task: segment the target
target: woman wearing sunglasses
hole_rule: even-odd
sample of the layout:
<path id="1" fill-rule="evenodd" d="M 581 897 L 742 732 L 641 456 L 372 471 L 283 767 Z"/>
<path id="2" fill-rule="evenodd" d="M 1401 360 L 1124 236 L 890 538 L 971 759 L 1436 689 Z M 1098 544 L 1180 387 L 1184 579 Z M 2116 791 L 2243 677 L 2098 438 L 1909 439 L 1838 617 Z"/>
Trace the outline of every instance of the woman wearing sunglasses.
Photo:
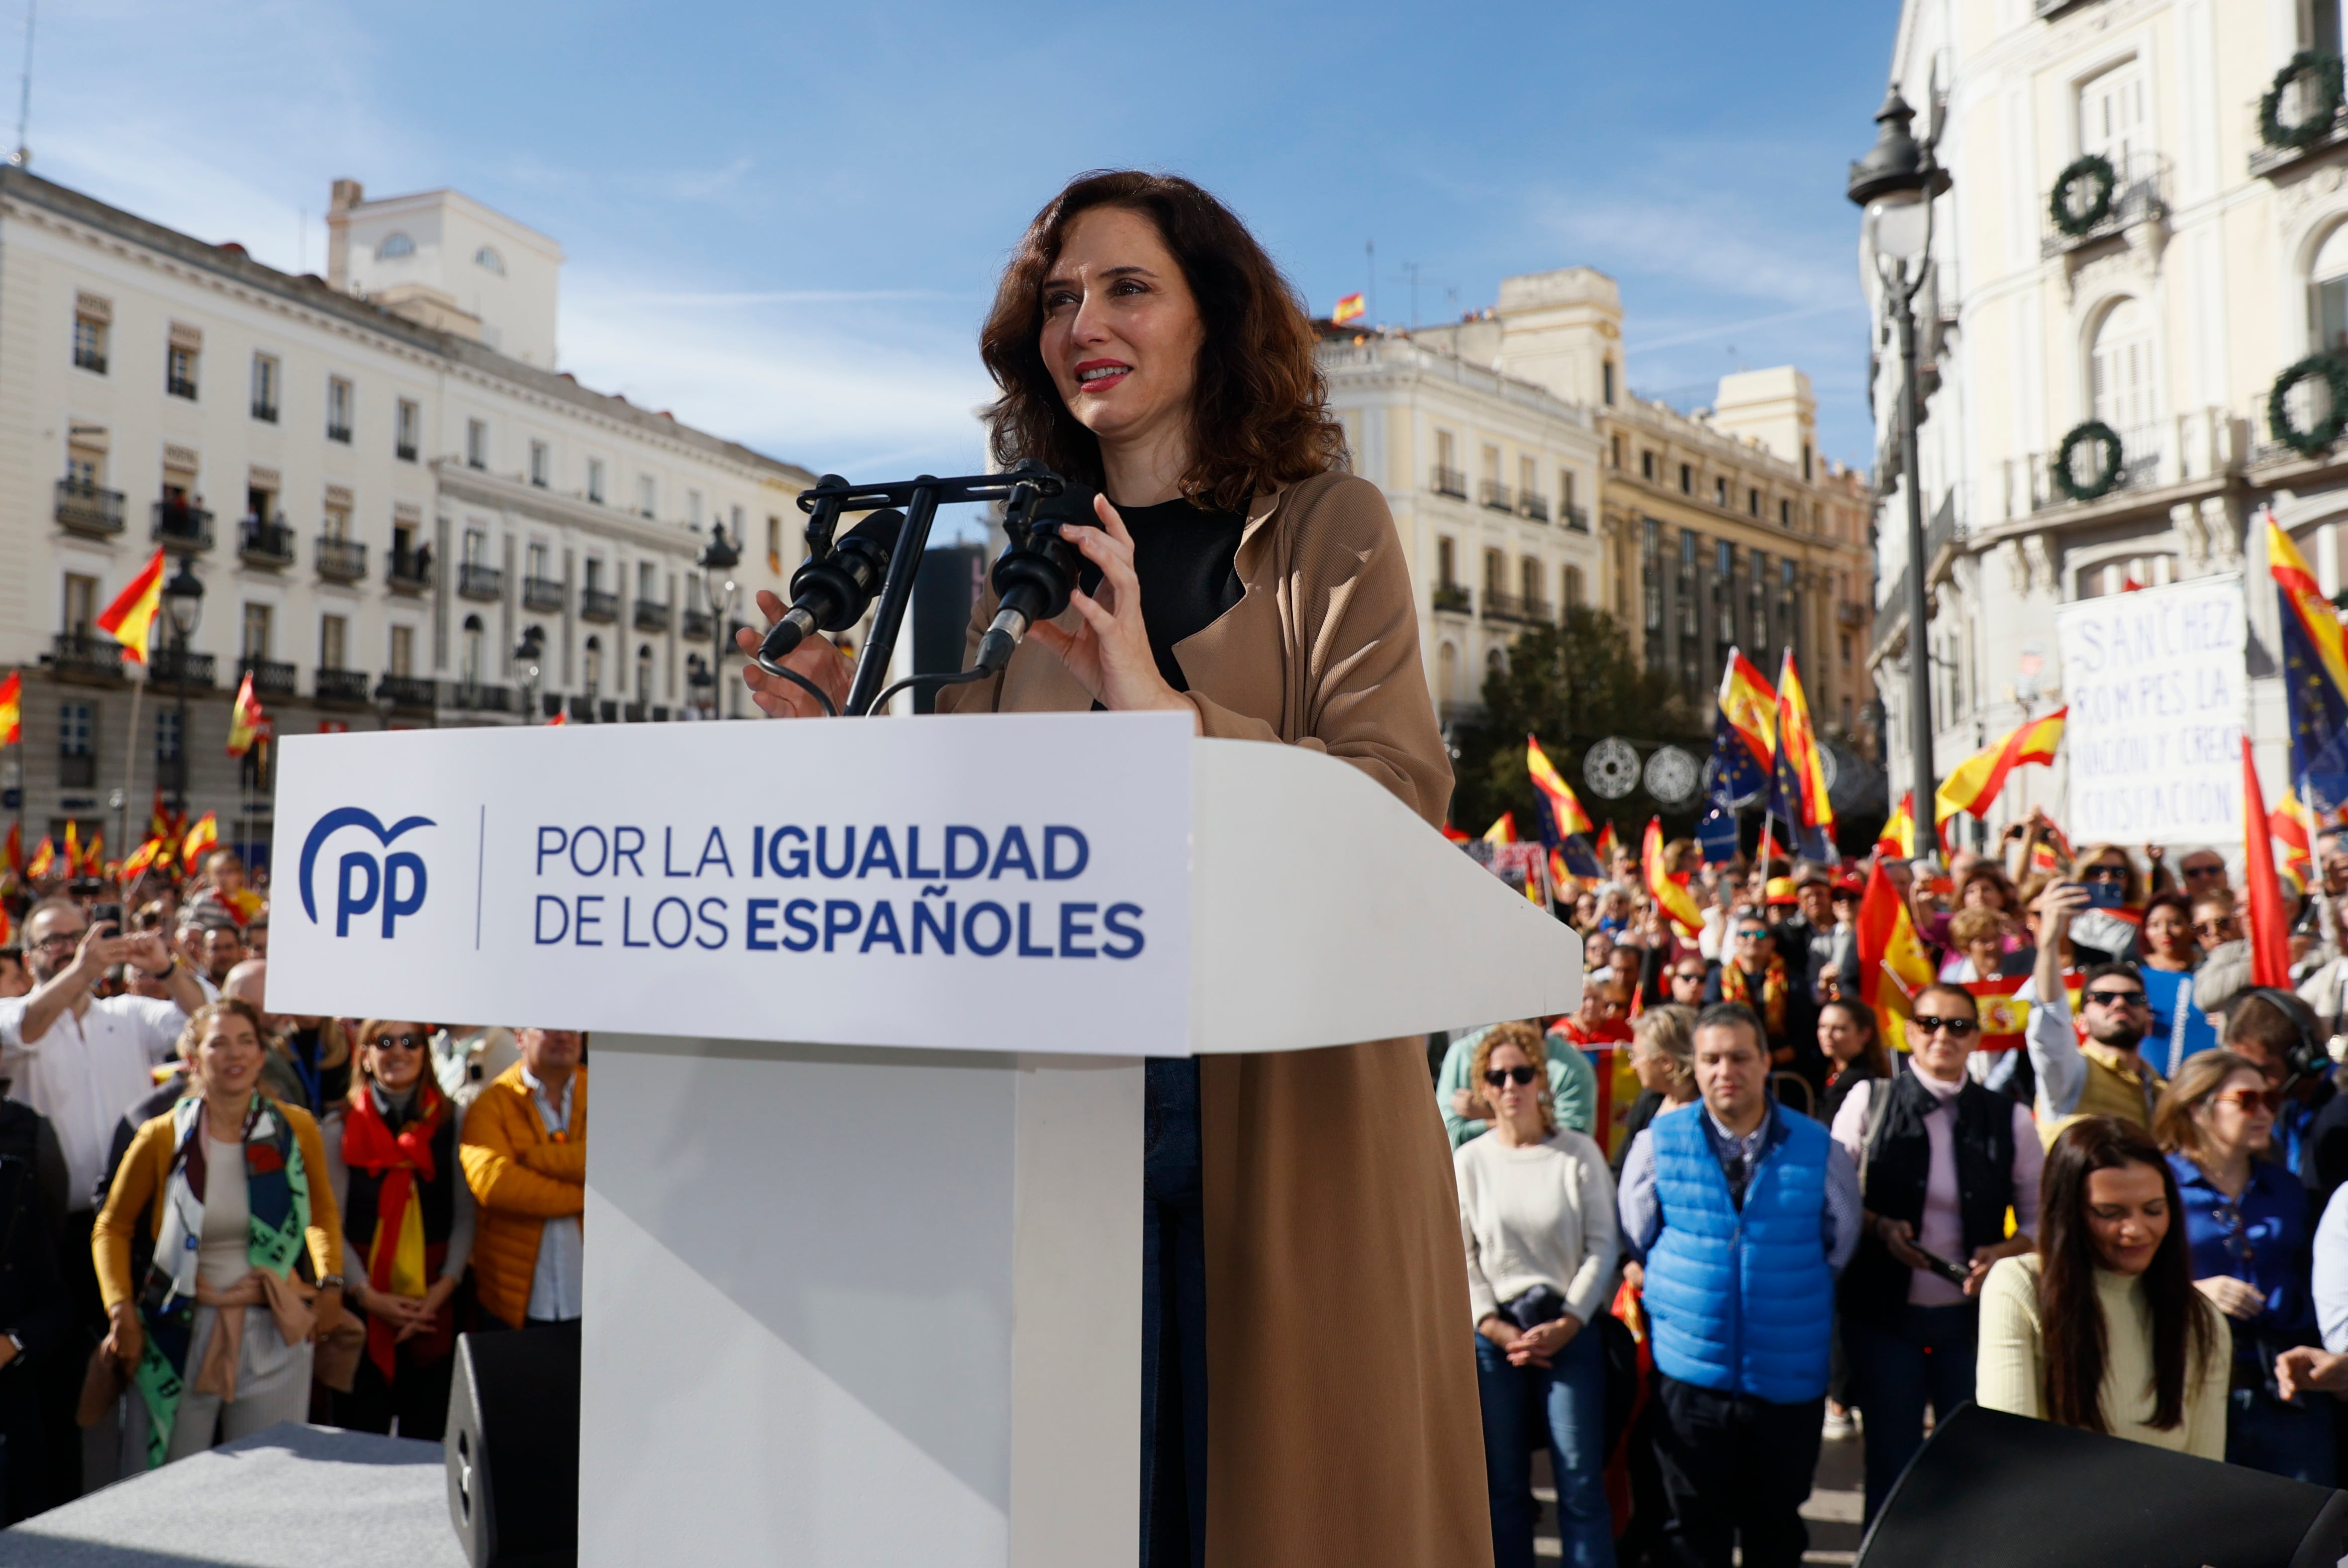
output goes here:
<path id="1" fill-rule="evenodd" d="M 1612 1528 L 1603 1481 L 1606 1366 L 1601 1333 L 1591 1325 L 1608 1304 L 1618 1253 L 1614 1184 L 1592 1140 L 1557 1123 L 1550 1098 L 1543 1040 L 1529 1025 L 1503 1024 L 1487 1033 L 1473 1057 L 1473 1082 L 1491 1121 L 1491 1132 L 1460 1146 L 1454 1156 L 1472 1308 L 1496 1568 L 1532 1568 L 1537 1506 L 1531 1491 L 1530 1450 L 1538 1430 L 1551 1447 L 1564 1562 L 1586 1568 L 1612 1568 Z"/>
<path id="2" fill-rule="evenodd" d="M 2331 1411 L 2320 1400 L 2299 1406 L 2282 1398 L 2272 1371 L 2282 1350 L 2319 1342 L 2310 1285 L 2312 1236 L 2305 1187 L 2272 1156 L 2276 1098 L 2260 1067 L 2222 1048 L 2195 1055 L 2170 1083 L 2155 1111 L 2155 1133 L 2178 1182 L 2196 1286 L 2232 1321 L 2233 1362 L 2225 1450 L 2227 1461 L 2328 1487 L 2334 1483 L 2335 1459 Z"/>
<path id="3" fill-rule="evenodd" d="M 1859 1168 L 1866 1212 L 1865 1233 L 1838 1294 L 1853 1402 L 1864 1412 L 1866 1507 L 1869 1519 L 1922 1442 L 1927 1403 L 1940 1420 L 1973 1396 L 1979 1292 L 1998 1260 L 2031 1252 L 2039 1210 L 2040 1144 L 2027 1109 L 1972 1081 L 1965 1068 L 1980 1032 L 1975 999 L 1957 985 L 1935 983 L 1918 993 L 1907 1028 L 1910 1051 L 1906 1071 L 1855 1083 L 1833 1120 L 1832 1133 Z M 2017 1229 L 2005 1233 L 2009 1209 Z"/>
<path id="4" fill-rule="evenodd" d="M 442 1438 L 453 1367 L 454 1312 L 450 1303 L 470 1258 L 475 1225 L 475 1203 L 457 1153 L 458 1115 L 426 1067 L 431 1028 L 415 1021 L 368 1020 L 359 1029 L 358 1076 L 345 1104 L 340 1140 L 329 1147 L 330 1175 L 344 1215 L 349 1299 L 366 1332 L 351 1390 L 335 1397 L 335 1421 L 345 1429 L 390 1433 L 437 1442 Z"/>

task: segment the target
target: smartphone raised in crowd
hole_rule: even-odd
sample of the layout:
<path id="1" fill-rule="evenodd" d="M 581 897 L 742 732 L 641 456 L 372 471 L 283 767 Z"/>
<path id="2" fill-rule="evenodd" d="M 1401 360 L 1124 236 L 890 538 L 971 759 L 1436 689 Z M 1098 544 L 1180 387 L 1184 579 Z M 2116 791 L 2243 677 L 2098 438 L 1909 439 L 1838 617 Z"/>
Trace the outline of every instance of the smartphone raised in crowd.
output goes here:
<path id="1" fill-rule="evenodd" d="M 107 924 L 113 926 L 115 934 L 120 934 L 123 926 L 124 915 L 123 906 L 118 903 L 100 903 L 91 908 L 89 919 L 92 925 Z"/>
<path id="2" fill-rule="evenodd" d="M 2125 896 L 2125 884 L 2119 882 L 2105 880 L 2101 881 L 2090 881 L 2084 883 L 2089 907 L 2108 910 L 2122 907 Z"/>

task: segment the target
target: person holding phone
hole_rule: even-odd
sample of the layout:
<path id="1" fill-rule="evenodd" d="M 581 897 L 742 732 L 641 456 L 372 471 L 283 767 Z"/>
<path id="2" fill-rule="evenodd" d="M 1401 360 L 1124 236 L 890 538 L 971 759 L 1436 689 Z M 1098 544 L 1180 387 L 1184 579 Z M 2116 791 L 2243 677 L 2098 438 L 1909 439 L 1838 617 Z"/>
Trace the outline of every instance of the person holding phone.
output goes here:
<path id="1" fill-rule="evenodd" d="M 2147 897 L 2144 880 L 2131 854 L 2121 845 L 2106 844 L 2092 847 L 2079 859 L 2075 876 L 2085 891 L 2085 903 L 2072 921 L 2070 934 L 2082 965 L 2128 960 L 2137 953 L 2138 931 Z"/>
<path id="2" fill-rule="evenodd" d="M 1854 1402 L 1864 1413 L 1866 1518 L 1872 1520 L 1887 1491 L 1922 1443 L 1926 1405 L 1940 1421 L 1973 1395 L 1980 1288 L 1997 1260 L 2031 1251 L 2037 1221 L 2041 1149 L 2028 1109 L 1972 1081 L 1965 1067 L 1980 1033 L 1975 998 L 1954 985 L 1932 984 L 1918 994 L 1907 1026 L 1910 1050 L 1906 1070 L 1854 1083 L 1834 1119 L 1832 1133 L 1858 1166 L 1867 1216 L 1859 1250 L 1839 1284 L 1838 1302 Z M 2017 1229 L 2005 1234 L 2009 1208 Z"/>
<path id="3" fill-rule="evenodd" d="M 2036 901 L 2039 943 L 2034 973 L 2016 995 L 2029 1006 L 2024 1035 L 2036 1081 L 2039 1133 L 2049 1147 L 2069 1118 L 2108 1115 L 2147 1132 L 2164 1078 L 2137 1051 L 2152 1018 L 2143 982 L 2134 965 L 2104 961 L 2089 965 L 2082 978 L 2081 1002 L 2087 1039 L 2083 1045 L 2075 1031 L 2061 956 L 2071 923 L 2088 905 L 2089 889 L 2079 882 L 2059 881 L 2048 883 Z"/>

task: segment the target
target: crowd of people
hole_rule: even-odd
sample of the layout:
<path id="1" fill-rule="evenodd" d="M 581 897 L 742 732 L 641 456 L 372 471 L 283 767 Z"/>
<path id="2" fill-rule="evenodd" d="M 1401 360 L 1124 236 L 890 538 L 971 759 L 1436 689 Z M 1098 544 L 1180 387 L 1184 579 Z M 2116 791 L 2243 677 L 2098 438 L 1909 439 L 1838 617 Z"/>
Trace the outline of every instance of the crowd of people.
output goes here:
<path id="1" fill-rule="evenodd" d="M 6 927 L 21 940 L 0 949 L 0 1508 L 10 1523 L 125 1477 L 292 1419 L 438 1441 L 448 1415 L 456 1334 L 467 1331 L 578 1332 L 588 1097 L 584 1037 L 571 1031 L 283 1015 L 267 1006 L 268 878 L 221 848 L 180 879 L 150 872 L 126 890 L 93 878 L 10 891 Z"/>
<path id="2" fill-rule="evenodd" d="M 1584 941 L 1584 999 L 1575 1013 L 1438 1036 L 1436 1103 L 1452 1140 L 1472 1302 L 1496 1563 L 1523 1568 L 1536 1554 L 1535 1454 L 1548 1449 L 1561 1555 L 1570 1564 L 1797 1565 L 1808 1547 L 1802 1510 L 1826 1440 L 1859 1442 L 1870 1522 L 1936 1422 L 1967 1401 L 2327 1486 L 2336 1483 L 2348 1403 L 2348 841 L 2324 837 L 2307 889 L 2283 888 L 2292 988 L 2252 985 L 2246 918 L 2225 854 L 2101 844 L 2074 856 L 2039 813 L 1981 852 L 1828 864 L 1758 857 L 1704 866 L 1692 841 L 1665 845 L 1663 869 L 1692 893 L 1701 927 L 1677 924 L 1628 853 L 1559 902 Z M 1900 907 L 1929 959 L 1930 978 L 1863 984 L 1859 923 L 1871 880 Z"/>

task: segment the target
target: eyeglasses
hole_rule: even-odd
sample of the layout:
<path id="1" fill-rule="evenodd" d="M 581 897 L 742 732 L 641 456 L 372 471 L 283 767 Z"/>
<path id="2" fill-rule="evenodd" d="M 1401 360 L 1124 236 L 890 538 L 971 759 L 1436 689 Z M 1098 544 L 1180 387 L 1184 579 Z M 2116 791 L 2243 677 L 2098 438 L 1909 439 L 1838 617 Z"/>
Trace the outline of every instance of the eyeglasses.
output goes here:
<path id="1" fill-rule="evenodd" d="M 2092 882 L 2124 882 L 2128 874 L 2125 868 L 2107 864 L 2101 864 L 2085 869 L 2081 874 L 2082 880 Z"/>
<path id="2" fill-rule="evenodd" d="M 1766 939 L 1770 934 L 1765 929 L 1757 927 L 1741 929 L 1735 934 L 1738 941 L 1755 941 Z"/>
<path id="3" fill-rule="evenodd" d="M 2262 1090 L 2238 1089 L 2213 1094 L 2210 1098 L 2211 1103 L 2230 1103 L 2247 1113 L 2261 1107 L 2271 1114 L 2280 1110 L 2282 1096 L 2279 1090 L 2270 1088 Z"/>
<path id="4" fill-rule="evenodd" d="M 1910 1020 L 1913 1028 L 1919 1033 L 1927 1037 L 1944 1031 L 1953 1037 L 1962 1039 L 1977 1032 L 1980 1026 L 1976 1020 L 1961 1017 L 1942 1017 L 1919 1014 Z"/>
<path id="5" fill-rule="evenodd" d="M 2084 993 L 2084 1000 L 2107 1007 L 2132 1007 L 2145 1005 L 2145 994 L 2140 990 L 2091 990 Z"/>
<path id="6" fill-rule="evenodd" d="M 1707 977 L 1703 970 L 1675 972 L 1671 978 L 1675 982 L 1693 984 L 1700 984 Z"/>
<path id="7" fill-rule="evenodd" d="M 2197 934 L 2206 936 L 2229 936 L 2236 930 L 2235 920 L 2230 916 L 2216 920 L 2193 923 L 2191 928 Z"/>
<path id="8" fill-rule="evenodd" d="M 1519 1065 L 1512 1068 L 1487 1069 L 1483 1078 L 1489 1087 L 1498 1088 L 1511 1081 L 1520 1087 L 1534 1082 L 1537 1069 L 1529 1065 Z"/>
<path id="9" fill-rule="evenodd" d="M 2213 865 L 2186 866 L 2182 868 L 2182 874 L 2188 879 L 2219 877 L 2224 875 L 2225 869 L 2222 863 Z"/>
<path id="10" fill-rule="evenodd" d="M 77 931 L 69 933 L 53 934 L 30 944 L 34 947 L 45 950 L 58 947 L 73 947 L 77 945 L 85 934 L 85 931 Z"/>

